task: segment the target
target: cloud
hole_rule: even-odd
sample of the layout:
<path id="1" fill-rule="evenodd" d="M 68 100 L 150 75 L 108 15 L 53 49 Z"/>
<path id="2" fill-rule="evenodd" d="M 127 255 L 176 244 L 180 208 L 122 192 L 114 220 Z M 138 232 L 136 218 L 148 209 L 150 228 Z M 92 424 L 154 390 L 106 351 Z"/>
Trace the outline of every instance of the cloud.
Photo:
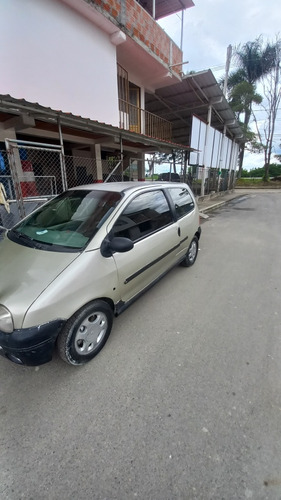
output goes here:
<path id="1" fill-rule="evenodd" d="M 185 11 L 184 16 L 183 51 L 185 60 L 189 60 L 188 71 L 192 70 L 197 71 L 225 65 L 228 44 L 234 46 L 255 40 L 258 36 L 263 35 L 265 39 L 274 40 L 280 29 L 280 0 L 271 0 L 270 4 L 262 0 L 236 0 L 232 2 L 224 0 L 195 0 L 195 6 Z M 160 24 L 179 46 L 180 44 L 181 20 L 181 13 L 162 19 Z"/>
<path id="2" fill-rule="evenodd" d="M 243 169 L 248 170 L 250 170 L 264 167 L 264 158 L 263 154 L 254 153 L 254 154 L 247 151 L 245 151 L 245 153 L 243 163 Z"/>
<path id="3" fill-rule="evenodd" d="M 228 0 L 194 0 L 195 6 L 185 11 L 184 16 L 183 49 L 183 60 L 190 62 L 183 67 L 185 72 L 211 69 L 218 81 L 224 74 L 228 46 L 232 44 L 233 50 L 236 45 L 242 45 L 249 41 L 253 41 L 262 35 L 265 41 L 275 42 L 277 36 L 281 37 L 280 32 L 280 0 L 272 0 L 268 2 L 261 0 L 236 0 L 232 3 Z M 159 23 L 177 44 L 180 45 L 181 35 L 181 13 L 163 19 Z M 263 155 L 246 153 L 243 167 L 248 169 L 263 166 L 264 160 Z M 273 156 L 281 141 L 281 121 L 277 117 Z M 230 71 L 236 70 L 234 57 L 232 57 Z M 258 114 L 259 120 L 262 115 Z"/>

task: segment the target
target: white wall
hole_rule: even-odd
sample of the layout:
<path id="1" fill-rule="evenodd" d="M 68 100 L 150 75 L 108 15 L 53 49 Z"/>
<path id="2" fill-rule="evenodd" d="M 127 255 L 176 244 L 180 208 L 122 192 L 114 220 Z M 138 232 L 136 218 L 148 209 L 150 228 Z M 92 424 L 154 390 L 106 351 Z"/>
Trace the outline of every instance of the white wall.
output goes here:
<path id="1" fill-rule="evenodd" d="M 190 164 L 196 164 L 202 166 L 204 157 L 205 140 L 207 125 L 201 120 L 194 116 L 192 118 L 192 122 L 191 139 L 190 144 L 191 148 L 198 150 L 190 154 Z"/>
<path id="2" fill-rule="evenodd" d="M 1 0 L 0 33 L 0 65 L 1 69 L 0 94 L 9 94 L 15 98 L 23 98 L 31 102 L 37 102 L 44 106 L 118 126 L 119 119 L 118 104 L 116 58 L 116 47 L 110 43 L 110 37 L 89 21 L 73 11 L 58 0 Z"/>
<path id="3" fill-rule="evenodd" d="M 190 153 L 190 159 L 189 163 L 192 165 L 197 164 L 201 166 L 224 169 L 228 169 L 235 168 L 239 147 L 236 143 L 233 147 L 233 141 L 225 136 L 220 132 L 211 127 L 209 128 L 207 142 L 206 142 L 207 124 L 195 116 L 193 116 L 192 121 L 191 141 L 190 146 L 199 151 Z"/>

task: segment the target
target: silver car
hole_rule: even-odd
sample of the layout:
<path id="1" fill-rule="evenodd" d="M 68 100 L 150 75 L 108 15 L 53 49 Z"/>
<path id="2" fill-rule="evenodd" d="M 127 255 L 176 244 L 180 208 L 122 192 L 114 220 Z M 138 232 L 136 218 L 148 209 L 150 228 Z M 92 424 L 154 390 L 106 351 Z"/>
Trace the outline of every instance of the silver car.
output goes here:
<path id="1" fill-rule="evenodd" d="M 193 195 L 187 184 L 163 182 L 118 182 L 80 186 L 69 190 L 51 200 L 6 232 L 0 246 L 0 354 L 14 362 L 26 365 L 37 365 L 50 361 L 55 347 L 63 360 L 72 365 L 81 365 L 91 360 L 104 346 L 110 333 L 114 316 L 118 315 L 143 292 L 174 266 L 180 263 L 186 267 L 193 265 L 197 257 L 200 234 L 199 212 Z"/>

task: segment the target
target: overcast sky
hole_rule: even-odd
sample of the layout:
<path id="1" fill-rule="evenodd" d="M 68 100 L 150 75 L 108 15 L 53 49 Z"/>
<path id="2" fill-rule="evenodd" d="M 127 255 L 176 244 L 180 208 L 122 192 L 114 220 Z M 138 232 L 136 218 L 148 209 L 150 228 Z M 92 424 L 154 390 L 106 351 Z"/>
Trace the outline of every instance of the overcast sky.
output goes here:
<path id="1" fill-rule="evenodd" d="M 274 42 L 277 34 L 281 38 L 281 0 L 194 0 L 195 6 L 186 10 L 184 14 L 183 49 L 183 60 L 190 62 L 183 67 L 184 72 L 211 69 L 218 80 L 224 72 L 228 45 L 234 47 L 256 39 L 259 35 L 263 35 L 264 40 Z M 162 19 L 160 24 L 176 43 L 180 46 L 181 42 L 181 13 Z M 246 155 L 244 163 L 246 169 L 263 166 L 263 158 L 255 155 Z M 276 147 L 281 143 L 281 112 L 277 120 L 276 141 Z M 233 59 L 230 71 L 235 70 Z M 273 156 L 272 162 L 277 161 Z"/>

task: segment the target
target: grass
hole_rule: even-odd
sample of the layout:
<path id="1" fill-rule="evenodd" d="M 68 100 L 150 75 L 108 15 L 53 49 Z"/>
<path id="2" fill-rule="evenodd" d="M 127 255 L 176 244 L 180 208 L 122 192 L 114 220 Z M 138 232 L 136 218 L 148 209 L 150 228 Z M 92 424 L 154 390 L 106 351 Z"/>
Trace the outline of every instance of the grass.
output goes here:
<path id="1" fill-rule="evenodd" d="M 263 187 L 274 188 L 280 188 L 281 186 L 281 182 L 279 181 L 274 181 L 268 180 L 270 181 L 266 182 L 261 178 L 241 178 L 236 181 L 236 186 L 239 187 L 253 187 L 260 188 L 258 187 L 265 188 Z"/>

